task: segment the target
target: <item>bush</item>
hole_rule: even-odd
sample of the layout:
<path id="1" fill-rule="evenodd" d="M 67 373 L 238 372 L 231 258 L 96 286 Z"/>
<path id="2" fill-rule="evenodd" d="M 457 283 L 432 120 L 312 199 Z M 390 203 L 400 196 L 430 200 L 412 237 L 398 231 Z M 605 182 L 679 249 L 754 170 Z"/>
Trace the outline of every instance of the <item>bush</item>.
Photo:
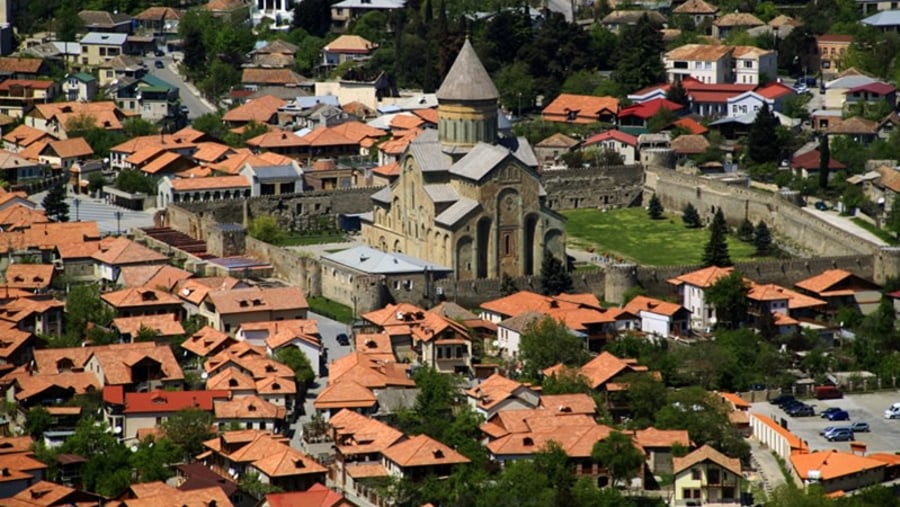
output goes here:
<path id="1" fill-rule="evenodd" d="M 251 221 L 249 229 L 249 235 L 254 238 L 272 244 L 278 244 L 284 240 L 286 236 L 285 232 L 280 226 L 274 217 L 266 215 L 255 218 Z"/>
<path id="2" fill-rule="evenodd" d="M 123 191 L 130 193 L 142 193 L 152 195 L 156 193 L 158 181 L 156 179 L 144 174 L 142 171 L 133 169 L 125 169 L 120 172 L 115 181 L 115 187 Z"/>

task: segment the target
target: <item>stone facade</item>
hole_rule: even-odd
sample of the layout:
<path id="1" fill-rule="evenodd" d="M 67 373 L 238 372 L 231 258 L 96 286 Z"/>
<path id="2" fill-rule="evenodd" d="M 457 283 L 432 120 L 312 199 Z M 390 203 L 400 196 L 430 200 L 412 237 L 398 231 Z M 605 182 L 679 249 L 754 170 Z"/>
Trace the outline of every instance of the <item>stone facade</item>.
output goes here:
<path id="1" fill-rule="evenodd" d="M 362 234 L 368 245 L 383 251 L 399 252 L 451 268 L 460 280 L 533 275 L 539 271 L 544 254 L 565 259 L 565 218 L 548 208 L 533 150 L 524 139 L 499 138 L 497 132 L 498 93 L 470 44 L 467 40 L 437 94 L 439 121 L 438 132 L 427 131 L 414 140 L 400 160 L 401 172 L 394 184 L 372 195 L 374 207 L 371 215 L 363 219 Z"/>

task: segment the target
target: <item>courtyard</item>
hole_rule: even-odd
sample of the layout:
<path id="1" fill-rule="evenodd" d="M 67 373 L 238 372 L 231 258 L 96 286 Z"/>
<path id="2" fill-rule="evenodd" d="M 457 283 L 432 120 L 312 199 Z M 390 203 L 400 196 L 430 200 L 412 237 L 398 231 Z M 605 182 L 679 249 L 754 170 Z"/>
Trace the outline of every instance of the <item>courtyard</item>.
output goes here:
<path id="1" fill-rule="evenodd" d="M 560 212 L 568 219 L 566 227 L 569 247 L 630 261 L 643 265 L 694 265 L 700 263 L 705 245 L 710 237 L 707 228 L 688 229 L 683 223 L 679 215 L 667 213 L 659 220 L 650 219 L 645 208 L 628 208 L 605 211 L 585 208 Z M 765 259 L 754 255 L 755 251 L 753 244 L 742 242 L 733 234 L 728 237 L 729 252 L 733 262 Z"/>

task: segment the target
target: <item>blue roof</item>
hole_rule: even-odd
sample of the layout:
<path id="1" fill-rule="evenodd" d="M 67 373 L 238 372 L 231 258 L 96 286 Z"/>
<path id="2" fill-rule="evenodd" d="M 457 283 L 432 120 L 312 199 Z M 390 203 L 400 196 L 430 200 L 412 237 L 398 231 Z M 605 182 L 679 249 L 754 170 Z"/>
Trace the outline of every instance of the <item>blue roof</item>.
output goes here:
<path id="1" fill-rule="evenodd" d="M 331 95 L 325 95 L 321 96 L 298 96 L 293 102 L 302 109 L 310 108 L 318 104 L 326 104 L 341 107 L 337 96 Z"/>

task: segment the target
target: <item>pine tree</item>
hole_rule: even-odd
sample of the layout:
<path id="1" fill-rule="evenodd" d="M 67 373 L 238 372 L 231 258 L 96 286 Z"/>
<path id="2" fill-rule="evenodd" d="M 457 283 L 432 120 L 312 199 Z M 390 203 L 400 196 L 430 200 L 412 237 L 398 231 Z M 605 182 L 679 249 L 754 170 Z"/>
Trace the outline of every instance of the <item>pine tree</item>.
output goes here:
<path id="1" fill-rule="evenodd" d="M 745 242 L 749 242 L 753 241 L 754 237 L 754 228 L 753 224 L 749 220 L 745 218 L 738 229 L 737 233 L 738 239 Z"/>
<path id="2" fill-rule="evenodd" d="M 682 220 L 686 227 L 691 228 L 699 228 L 701 224 L 700 217 L 698 211 L 691 203 L 687 203 L 682 212 Z"/>
<path id="3" fill-rule="evenodd" d="M 664 66 L 659 56 L 665 49 L 661 33 L 657 24 L 644 13 L 635 25 L 626 26 L 619 38 L 619 44 L 616 51 L 618 55 L 614 78 L 623 90 L 633 90 L 642 88 L 659 82 L 665 72 Z"/>
<path id="4" fill-rule="evenodd" d="M 777 118 L 769 108 L 768 104 L 764 103 L 757 113 L 756 117 L 750 128 L 747 140 L 748 153 L 750 158 L 754 163 L 759 164 L 777 162 L 780 154 L 780 147 L 777 142 L 776 129 L 780 124 Z"/>
<path id="5" fill-rule="evenodd" d="M 826 190 L 828 189 L 830 157 L 829 137 L 823 134 L 819 149 L 820 156 L 819 163 L 819 187 Z"/>
<path id="6" fill-rule="evenodd" d="M 666 95 L 666 99 L 686 107 L 688 106 L 690 101 L 686 91 L 680 80 L 676 80 L 670 87 Z"/>
<path id="7" fill-rule="evenodd" d="M 648 205 L 648 214 L 650 218 L 656 220 L 662 218 L 663 212 L 664 210 L 657 196 L 653 194 L 650 199 Z"/>
<path id="8" fill-rule="evenodd" d="M 769 252 L 772 244 L 772 237 L 769 229 L 765 222 L 761 220 L 756 227 L 753 236 L 753 242 L 756 248 L 756 255 L 764 255 Z"/>
<path id="9" fill-rule="evenodd" d="M 47 216 L 58 222 L 67 222 L 69 219 L 69 206 L 65 200 L 66 192 L 63 184 L 59 184 L 50 188 L 42 201 L 42 205 L 45 211 Z"/>
<path id="10" fill-rule="evenodd" d="M 541 268 L 539 279 L 541 290 L 544 295 L 556 295 L 573 290 L 573 282 L 563 262 L 550 253 L 545 253 Z"/>
<path id="11" fill-rule="evenodd" d="M 507 274 L 503 272 L 501 279 L 501 284 L 500 291 L 503 296 L 507 296 L 515 293 L 519 291 L 519 290 L 514 280 Z"/>
<path id="12" fill-rule="evenodd" d="M 710 238 L 705 247 L 702 261 L 703 267 L 713 266 L 725 267 L 733 265 L 728 250 L 727 237 L 728 227 L 720 207 L 716 213 L 710 227 Z"/>

